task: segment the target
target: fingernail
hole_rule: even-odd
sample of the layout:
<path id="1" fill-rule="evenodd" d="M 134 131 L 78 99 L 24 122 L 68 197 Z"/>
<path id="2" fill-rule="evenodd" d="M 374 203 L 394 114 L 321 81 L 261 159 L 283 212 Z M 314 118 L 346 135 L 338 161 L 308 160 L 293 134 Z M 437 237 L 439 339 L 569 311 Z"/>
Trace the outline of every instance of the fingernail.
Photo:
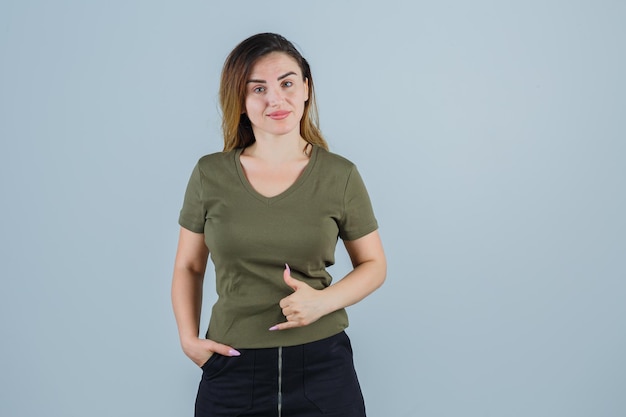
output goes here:
<path id="1" fill-rule="evenodd" d="M 229 355 L 232 356 L 240 356 L 240 352 L 234 349 L 230 349 L 229 351 Z"/>
<path id="2" fill-rule="evenodd" d="M 277 325 L 270 327 L 269 330 L 272 331 L 278 330 L 278 325 Z"/>
<path id="3" fill-rule="evenodd" d="M 285 266 L 287 271 L 290 273 L 290 268 L 288 264 L 286 262 Z"/>

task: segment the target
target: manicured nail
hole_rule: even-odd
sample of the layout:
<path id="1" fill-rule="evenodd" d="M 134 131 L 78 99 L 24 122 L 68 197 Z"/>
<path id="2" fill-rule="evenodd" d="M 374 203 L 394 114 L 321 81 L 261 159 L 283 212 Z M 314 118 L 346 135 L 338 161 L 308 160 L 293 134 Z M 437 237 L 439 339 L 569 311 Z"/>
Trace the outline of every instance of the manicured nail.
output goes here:
<path id="1" fill-rule="evenodd" d="M 234 349 L 230 349 L 229 351 L 229 355 L 232 356 L 240 356 L 240 352 Z"/>
<path id="2" fill-rule="evenodd" d="M 290 268 L 288 264 L 286 263 L 285 265 L 286 269 L 288 272 L 289 274 L 290 272 Z"/>
<path id="3" fill-rule="evenodd" d="M 269 330 L 272 331 L 278 330 L 278 325 L 277 325 L 270 327 Z"/>

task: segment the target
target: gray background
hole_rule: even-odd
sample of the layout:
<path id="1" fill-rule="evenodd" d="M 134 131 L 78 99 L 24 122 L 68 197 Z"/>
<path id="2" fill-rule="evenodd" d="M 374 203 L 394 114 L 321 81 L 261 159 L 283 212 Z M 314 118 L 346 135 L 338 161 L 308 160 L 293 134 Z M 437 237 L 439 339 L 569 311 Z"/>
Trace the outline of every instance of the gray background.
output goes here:
<path id="1" fill-rule="evenodd" d="M 177 217 L 188 175 L 200 155 L 221 149 L 217 95 L 219 72 L 226 54 L 243 38 L 261 31 L 277 31 L 295 42 L 310 61 L 318 90 L 322 127 L 332 149 L 357 163 L 371 193 L 389 260 L 388 281 L 380 291 L 350 310 L 356 360 L 370 416 L 534 416 L 626 416 L 626 308 L 625 221 L 626 7 L 622 1 L 379 1 L 368 6 L 356 1 L 270 3 L 264 2 L 154 1 L 31 1 L 3 1 L 0 6 L 0 170 L 1 174 L 0 409 L 1 416 L 190 416 L 200 371 L 181 353 L 168 296 L 178 228 Z M 349 268 L 343 250 L 331 272 L 339 278 Z"/>

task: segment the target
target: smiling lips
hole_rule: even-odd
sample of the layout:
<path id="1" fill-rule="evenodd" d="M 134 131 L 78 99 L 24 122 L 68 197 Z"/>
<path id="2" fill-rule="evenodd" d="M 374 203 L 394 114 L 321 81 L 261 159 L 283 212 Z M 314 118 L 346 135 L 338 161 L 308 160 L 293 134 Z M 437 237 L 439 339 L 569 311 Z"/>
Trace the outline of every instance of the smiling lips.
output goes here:
<path id="1" fill-rule="evenodd" d="M 268 118 L 269 117 L 274 120 L 280 120 L 284 119 L 289 116 L 290 112 L 289 111 L 279 110 L 268 114 Z"/>

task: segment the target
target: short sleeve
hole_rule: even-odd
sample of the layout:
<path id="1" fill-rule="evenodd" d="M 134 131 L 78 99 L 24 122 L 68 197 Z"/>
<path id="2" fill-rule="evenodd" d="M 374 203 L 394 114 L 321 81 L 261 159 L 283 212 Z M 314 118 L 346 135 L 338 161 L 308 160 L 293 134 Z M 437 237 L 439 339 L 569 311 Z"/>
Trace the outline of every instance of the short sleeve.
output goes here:
<path id="1" fill-rule="evenodd" d="M 184 198 L 183 205 L 179 217 L 179 225 L 195 233 L 203 233 L 205 221 L 206 212 L 202 196 L 202 181 L 200 168 L 197 164 L 192 172 L 191 176 L 188 183 Z"/>
<path id="2" fill-rule="evenodd" d="M 370 199 L 363 181 L 356 167 L 352 166 L 351 170 L 348 177 L 344 194 L 344 206 L 343 215 L 339 222 L 339 235 L 342 240 L 355 240 L 377 230 L 378 226 L 373 210 Z"/>

